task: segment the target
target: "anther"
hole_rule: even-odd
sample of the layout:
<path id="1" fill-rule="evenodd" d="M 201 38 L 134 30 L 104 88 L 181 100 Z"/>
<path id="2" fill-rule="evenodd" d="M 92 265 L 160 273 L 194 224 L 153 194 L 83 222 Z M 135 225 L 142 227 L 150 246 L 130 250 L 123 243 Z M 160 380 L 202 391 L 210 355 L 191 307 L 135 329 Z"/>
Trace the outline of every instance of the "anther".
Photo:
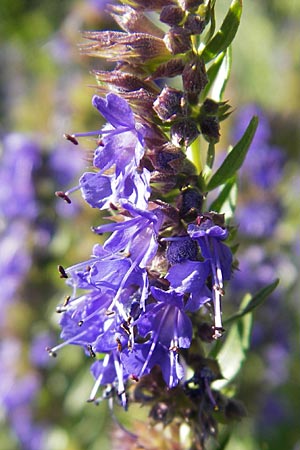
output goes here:
<path id="1" fill-rule="evenodd" d="M 79 143 L 77 139 L 76 139 L 74 135 L 72 135 L 65 133 L 63 136 L 65 139 L 69 141 L 75 145 L 78 145 Z"/>
<path id="2" fill-rule="evenodd" d="M 50 347 L 46 347 L 46 351 L 50 354 L 49 355 L 55 358 L 57 355 L 57 353 L 53 351 Z"/>
<path id="3" fill-rule="evenodd" d="M 121 342 L 119 338 L 116 338 L 117 345 L 117 349 L 120 353 L 122 350 L 122 346 Z"/>
<path id="4" fill-rule="evenodd" d="M 94 358 L 96 357 L 96 354 L 93 349 L 91 344 L 88 344 L 87 346 L 87 350 L 88 350 L 91 357 Z"/>
<path id="5" fill-rule="evenodd" d="M 65 271 L 65 270 L 62 265 L 58 265 L 57 267 L 60 274 L 60 278 L 66 278 L 64 279 L 68 278 L 68 276 L 66 272 Z"/>
<path id="6" fill-rule="evenodd" d="M 216 284 L 214 284 L 213 287 L 214 290 L 220 293 L 221 296 L 224 296 L 225 294 L 225 290 L 218 285 Z"/>
<path id="7" fill-rule="evenodd" d="M 55 194 L 57 197 L 61 198 L 69 204 L 71 204 L 71 200 L 67 194 L 65 192 L 61 191 L 56 191 Z"/>
<path id="8" fill-rule="evenodd" d="M 67 295 L 64 300 L 63 307 L 66 307 L 68 305 L 71 298 L 71 296 L 69 295 Z"/>
<path id="9" fill-rule="evenodd" d="M 82 320 L 81 319 L 78 323 L 78 325 L 80 328 L 83 324 L 85 322 Z"/>
<path id="10" fill-rule="evenodd" d="M 133 374 L 132 374 L 128 377 L 132 380 L 138 382 L 139 381 L 139 377 Z"/>
<path id="11" fill-rule="evenodd" d="M 212 328 L 214 332 L 213 336 L 211 336 L 215 339 L 219 339 L 218 338 L 222 337 L 222 336 L 225 331 L 226 330 L 222 327 L 217 327 L 213 326 Z"/>

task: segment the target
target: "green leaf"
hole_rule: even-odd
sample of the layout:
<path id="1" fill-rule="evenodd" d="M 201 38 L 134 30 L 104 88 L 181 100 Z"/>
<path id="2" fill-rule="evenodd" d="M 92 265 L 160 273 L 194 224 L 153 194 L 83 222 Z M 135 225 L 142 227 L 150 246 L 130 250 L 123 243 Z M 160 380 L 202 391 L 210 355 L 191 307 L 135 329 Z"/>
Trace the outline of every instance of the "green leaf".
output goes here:
<path id="1" fill-rule="evenodd" d="M 268 285 L 260 290 L 252 297 L 250 299 L 246 306 L 235 314 L 229 318 L 224 321 L 224 324 L 227 324 L 236 320 L 244 316 L 255 309 L 257 307 L 263 303 L 276 288 L 277 287 L 279 283 L 279 279 L 276 279 L 274 282 Z"/>
<path id="2" fill-rule="evenodd" d="M 229 330 L 227 337 L 217 356 L 217 360 L 219 364 L 224 379 L 214 381 L 212 387 L 215 389 L 221 389 L 228 385 L 236 376 L 239 372 L 246 357 L 246 353 L 249 347 L 252 327 L 252 314 L 247 314 L 236 321 Z"/>
<path id="3" fill-rule="evenodd" d="M 214 36 L 207 44 L 204 49 L 202 53 L 205 63 L 206 63 L 213 59 L 220 53 L 226 50 L 229 46 L 233 40 L 235 36 L 239 26 L 242 10 L 242 0 L 233 0 L 231 4 L 227 14 L 218 32 Z"/>
<path id="4" fill-rule="evenodd" d="M 228 47 L 226 51 L 225 56 L 223 59 L 212 87 L 211 93 L 210 97 L 219 103 L 222 99 L 225 88 L 229 79 L 232 63 L 232 54 L 231 47 Z"/>
<path id="5" fill-rule="evenodd" d="M 201 94 L 201 96 L 204 100 L 206 98 L 213 84 L 216 79 L 221 66 L 225 57 L 225 52 L 222 52 L 213 62 L 207 70 L 208 83 L 207 84 Z"/>
<path id="6" fill-rule="evenodd" d="M 208 184 L 206 188 L 208 192 L 209 191 L 225 183 L 229 179 L 233 177 L 242 165 L 255 133 L 258 123 L 258 119 L 254 116 L 251 120 L 243 136 L 237 144 L 232 149 L 221 166 L 215 173 L 212 177 Z"/>
<path id="7" fill-rule="evenodd" d="M 218 196 L 210 206 L 209 209 L 211 211 L 221 212 L 223 206 L 228 199 L 230 195 L 232 189 L 236 182 L 236 178 L 235 176 L 231 178 L 224 184 L 220 193 Z"/>

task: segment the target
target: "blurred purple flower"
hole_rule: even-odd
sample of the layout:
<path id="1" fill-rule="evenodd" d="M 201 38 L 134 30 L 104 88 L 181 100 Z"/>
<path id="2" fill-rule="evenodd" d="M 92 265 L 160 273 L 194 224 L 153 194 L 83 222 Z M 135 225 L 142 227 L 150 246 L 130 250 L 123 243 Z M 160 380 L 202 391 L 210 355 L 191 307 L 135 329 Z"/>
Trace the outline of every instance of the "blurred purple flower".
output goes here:
<path id="1" fill-rule="evenodd" d="M 235 219 L 239 229 L 240 234 L 246 237 L 262 239 L 272 236 L 282 216 L 282 209 L 278 201 L 267 201 L 263 199 L 258 199 L 256 200 L 250 201 L 245 204 L 240 205 L 236 212 L 236 217 Z"/>
<path id="2" fill-rule="evenodd" d="M 37 215 L 38 209 L 35 197 L 35 191 L 33 181 L 34 170 L 38 168 L 41 162 L 40 157 L 40 150 L 36 143 L 28 137 L 22 134 L 13 133 L 6 136 L 3 141 L 3 152 L 0 167 L 0 181 L 1 185 L 0 196 L 0 209 L 1 213 L 7 220 L 11 220 L 20 217 L 30 220 L 34 219 Z"/>
<path id="3" fill-rule="evenodd" d="M 16 295 L 19 288 L 31 266 L 31 258 L 26 245 L 28 238 L 28 229 L 24 223 L 14 222 L 0 235 L 0 251 L 1 255 L 0 264 L 0 281 L 1 285 L 0 304 L 3 312 L 10 303 L 16 300 Z M 5 314 L 1 314 L 0 324 L 6 321 L 7 318 Z"/>

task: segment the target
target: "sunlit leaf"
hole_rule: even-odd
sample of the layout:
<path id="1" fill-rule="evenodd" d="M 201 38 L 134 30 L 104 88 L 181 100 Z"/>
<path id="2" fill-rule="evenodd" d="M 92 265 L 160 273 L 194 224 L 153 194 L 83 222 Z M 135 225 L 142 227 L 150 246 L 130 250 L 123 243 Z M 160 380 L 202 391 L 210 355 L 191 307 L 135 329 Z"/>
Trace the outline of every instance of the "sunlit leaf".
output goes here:
<path id="1" fill-rule="evenodd" d="M 242 8 L 242 0 L 233 0 L 231 4 L 227 14 L 219 30 L 204 48 L 202 55 L 206 63 L 216 57 L 220 53 L 226 50 L 229 46 L 233 40 L 235 36 L 239 26 L 241 16 Z"/>
<path id="2" fill-rule="evenodd" d="M 216 380 L 213 384 L 213 389 L 221 389 L 233 381 L 239 372 L 246 357 L 246 354 L 250 344 L 251 331 L 252 327 L 252 315 L 250 313 L 240 318 L 231 326 L 226 339 L 217 356 L 217 360 L 224 378 L 220 380 Z"/>
<path id="3" fill-rule="evenodd" d="M 277 287 L 279 283 L 279 279 L 276 279 L 275 281 L 260 290 L 252 297 L 251 298 L 245 307 L 229 318 L 224 321 L 225 325 L 236 320 L 242 317 L 252 311 L 263 303 Z"/>
<path id="4" fill-rule="evenodd" d="M 208 184 L 206 188 L 208 192 L 209 191 L 225 183 L 229 179 L 233 177 L 243 164 L 245 158 L 255 133 L 258 124 L 258 120 L 255 115 L 251 120 L 243 136 L 237 144 L 232 149 L 220 167 L 215 173 L 212 177 Z"/>

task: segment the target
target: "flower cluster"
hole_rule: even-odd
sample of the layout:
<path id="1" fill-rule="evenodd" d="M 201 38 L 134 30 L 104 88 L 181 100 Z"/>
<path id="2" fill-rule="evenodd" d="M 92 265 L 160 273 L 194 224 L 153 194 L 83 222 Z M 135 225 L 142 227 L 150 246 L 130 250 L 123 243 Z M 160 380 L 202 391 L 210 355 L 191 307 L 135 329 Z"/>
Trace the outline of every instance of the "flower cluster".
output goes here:
<path id="1" fill-rule="evenodd" d="M 212 190 L 205 174 L 211 173 L 215 146 L 220 136 L 220 123 L 229 113 L 229 104 L 206 97 L 212 82 L 205 64 L 219 55 L 224 58 L 224 47 L 216 48 L 218 39 L 203 51 L 205 40 L 197 47 L 213 13 L 211 4 L 202 0 L 177 2 L 135 0 L 128 5 L 125 1 L 108 7 L 111 14 L 123 31 L 99 31 L 82 33 L 90 42 L 80 47 L 84 54 L 107 59 L 116 65 L 112 71 L 94 71 L 98 84 L 92 103 L 107 123 L 95 131 L 64 135 L 72 143 L 78 146 L 78 139 L 95 136 L 96 148 L 93 154 L 93 167 L 82 175 L 77 186 L 67 192 L 57 191 L 57 195 L 70 204 L 72 192 L 79 190 L 87 203 L 97 210 L 110 212 L 109 223 L 94 227 L 93 232 L 106 238 L 95 245 L 89 259 L 67 268 L 59 267 L 60 274 L 73 291 L 56 310 L 61 313 L 62 343 L 47 350 L 54 356 L 61 347 L 70 344 L 82 346 L 87 355 L 95 359 L 91 369 L 96 381 L 89 400 L 97 402 L 107 395 L 114 395 L 125 408 L 130 398 L 130 386 L 135 383 L 139 386 L 149 379 L 161 376 L 168 392 L 180 388 L 190 403 L 190 417 L 201 417 L 201 423 L 195 426 L 200 441 L 217 430 L 211 412 L 228 403 L 219 394 L 213 393 L 209 384 L 221 375 L 217 362 L 204 357 L 200 350 L 196 360 L 192 355 L 199 338 L 208 343 L 222 337 L 222 298 L 225 293 L 225 283 L 231 278 L 233 258 L 231 249 L 227 242 L 230 231 L 221 210 L 205 211 L 206 190 Z M 199 136 L 208 147 L 206 169 L 199 166 L 199 159 L 205 158 L 205 152 L 199 157 Z M 176 77 L 181 78 L 181 89 L 168 86 L 167 79 Z M 151 21 L 147 12 L 158 12 L 162 27 Z M 193 367 L 194 375 L 187 381 L 187 365 Z M 156 398 L 152 416 L 159 417 Z M 234 12 L 239 17 L 240 5 L 234 3 Z M 223 174 L 219 179 L 215 186 L 221 185 L 226 179 Z M 180 406 L 172 412 L 174 416 L 180 414 Z M 230 171 L 240 168 L 236 162 Z M 195 155 L 188 158 L 188 149 Z M 102 395 L 96 397 L 100 386 Z M 221 66 L 217 66 L 213 79 Z M 205 312 L 210 316 L 206 323 Z M 166 83 L 162 88 L 161 79 Z"/>

